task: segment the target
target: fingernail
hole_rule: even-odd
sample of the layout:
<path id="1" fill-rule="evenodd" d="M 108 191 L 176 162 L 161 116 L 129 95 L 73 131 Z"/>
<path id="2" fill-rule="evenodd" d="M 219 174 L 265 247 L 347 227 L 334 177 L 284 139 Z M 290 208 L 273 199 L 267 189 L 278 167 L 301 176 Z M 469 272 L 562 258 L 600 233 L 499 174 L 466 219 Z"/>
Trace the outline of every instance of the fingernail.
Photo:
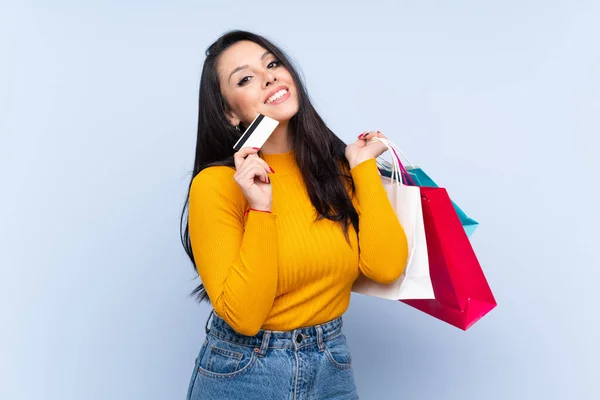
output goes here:
<path id="1" fill-rule="evenodd" d="M 276 173 L 275 172 L 272 167 L 269 166 L 270 169 L 272 173 Z"/>
<path id="2" fill-rule="evenodd" d="M 261 149 L 257 147 L 253 147 L 254 150 L 259 150 Z"/>
<path id="3" fill-rule="evenodd" d="M 377 131 L 377 133 L 382 133 L 379 131 Z"/>

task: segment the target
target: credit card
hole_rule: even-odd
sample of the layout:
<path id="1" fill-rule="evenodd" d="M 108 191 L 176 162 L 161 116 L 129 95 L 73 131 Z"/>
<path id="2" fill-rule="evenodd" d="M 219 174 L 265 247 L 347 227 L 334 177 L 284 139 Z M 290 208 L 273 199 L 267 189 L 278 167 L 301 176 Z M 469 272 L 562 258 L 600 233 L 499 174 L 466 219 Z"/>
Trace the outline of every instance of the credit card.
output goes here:
<path id="1" fill-rule="evenodd" d="M 268 139 L 278 125 L 279 122 L 260 113 L 249 126 L 235 144 L 233 148 L 237 151 L 244 147 L 252 147 L 261 148 Z"/>

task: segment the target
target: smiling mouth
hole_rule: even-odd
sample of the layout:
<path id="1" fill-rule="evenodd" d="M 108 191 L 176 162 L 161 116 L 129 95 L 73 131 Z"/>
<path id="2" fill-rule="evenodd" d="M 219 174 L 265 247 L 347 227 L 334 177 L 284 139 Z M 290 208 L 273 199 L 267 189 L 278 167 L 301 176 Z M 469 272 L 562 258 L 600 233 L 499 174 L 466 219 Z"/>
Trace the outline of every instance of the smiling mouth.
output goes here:
<path id="1" fill-rule="evenodd" d="M 288 93 L 288 89 L 282 89 L 280 90 L 270 97 L 265 102 L 265 104 L 270 104 L 275 101 L 281 98 L 287 94 Z"/>

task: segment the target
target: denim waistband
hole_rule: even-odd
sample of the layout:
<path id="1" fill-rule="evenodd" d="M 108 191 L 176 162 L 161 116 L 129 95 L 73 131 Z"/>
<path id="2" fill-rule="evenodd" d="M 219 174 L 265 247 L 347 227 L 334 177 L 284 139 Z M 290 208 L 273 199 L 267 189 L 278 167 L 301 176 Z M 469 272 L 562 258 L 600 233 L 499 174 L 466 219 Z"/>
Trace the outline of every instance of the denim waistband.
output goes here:
<path id="1" fill-rule="evenodd" d="M 237 332 L 222 318 L 213 311 L 211 327 L 206 332 L 220 339 L 232 342 L 237 344 L 251 347 L 260 348 L 261 353 L 267 348 L 293 348 L 298 349 L 310 345 L 317 344 L 321 350 L 324 346 L 323 341 L 337 336 L 342 333 L 343 320 L 341 316 L 328 322 L 307 327 L 303 327 L 288 331 L 261 330 L 254 336 L 249 336 L 243 335 Z"/>

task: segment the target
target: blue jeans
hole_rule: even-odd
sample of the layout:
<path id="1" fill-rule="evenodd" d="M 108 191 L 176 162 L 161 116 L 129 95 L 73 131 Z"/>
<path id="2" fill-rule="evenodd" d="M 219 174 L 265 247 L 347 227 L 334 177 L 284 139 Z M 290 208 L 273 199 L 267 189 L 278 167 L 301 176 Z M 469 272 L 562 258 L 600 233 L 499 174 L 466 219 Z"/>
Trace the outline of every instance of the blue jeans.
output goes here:
<path id="1" fill-rule="evenodd" d="M 238 399 L 253 400 L 302 400 L 311 399 L 354 400 L 358 398 L 351 362 L 351 356 L 342 327 L 343 323 L 341 317 L 320 325 L 287 331 L 260 330 L 256 336 L 246 336 L 238 333 L 214 312 L 211 328 L 207 330 L 207 335 L 196 360 L 187 395 L 187 400 Z"/>

